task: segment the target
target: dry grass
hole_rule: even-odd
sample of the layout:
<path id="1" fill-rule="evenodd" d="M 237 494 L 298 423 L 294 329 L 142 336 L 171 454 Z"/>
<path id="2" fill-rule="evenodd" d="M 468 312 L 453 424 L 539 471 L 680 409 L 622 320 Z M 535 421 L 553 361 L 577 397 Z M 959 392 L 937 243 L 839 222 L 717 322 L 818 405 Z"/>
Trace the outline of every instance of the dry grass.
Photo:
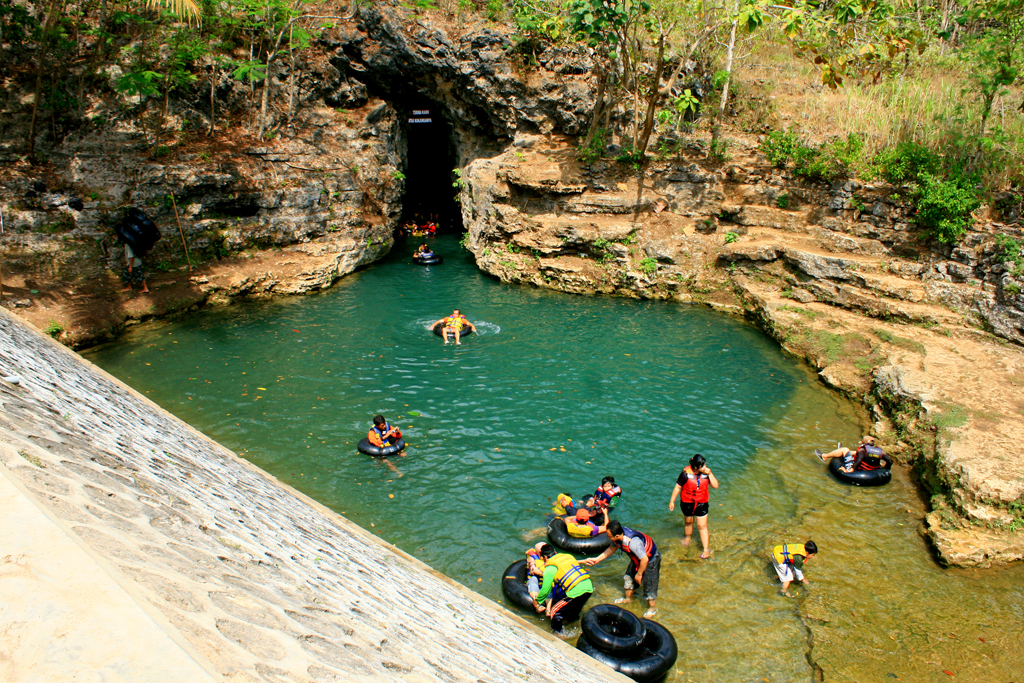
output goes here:
<path id="1" fill-rule="evenodd" d="M 810 138 L 821 140 L 855 131 L 864 137 L 869 155 L 903 140 L 913 140 L 940 150 L 952 131 L 976 132 L 979 126 L 979 105 L 970 93 L 965 91 L 969 76 L 964 65 L 932 53 L 925 53 L 905 76 L 890 78 L 876 85 L 848 80 L 843 88 L 833 91 L 821 85 L 817 69 L 786 46 L 767 39 L 751 46 L 753 51 L 738 71 L 738 78 L 758 82 L 774 94 L 773 101 L 780 120 L 785 127 L 795 126 Z M 1011 157 L 1003 184 L 1024 165 L 1024 115 L 1018 108 L 1024 90 L 1016 88 L 996 99 L 989 122 L 989 133 L 998 128 L 1006 135 L 1001 149 Z"/>

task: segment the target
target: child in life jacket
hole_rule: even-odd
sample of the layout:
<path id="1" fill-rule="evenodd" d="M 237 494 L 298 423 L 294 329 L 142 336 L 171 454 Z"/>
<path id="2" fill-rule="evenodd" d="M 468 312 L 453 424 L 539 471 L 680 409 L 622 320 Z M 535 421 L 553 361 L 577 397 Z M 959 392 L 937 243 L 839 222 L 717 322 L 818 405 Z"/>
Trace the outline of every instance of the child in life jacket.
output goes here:
<path id="1" fill-rule="evenodd" d="M 546 543 L 541 541 L 525 551 L 527 559 L 527 590 L 533 601 L 533 606 L 538 613 L 544 612 L 545 607 L 536 600 L 540 590 L 540 577 L 542 577 L 546 566 L 544 558 L 540 554 L 540 549 Z"/>
<path id="2" fill-rule="evenodd" d="M 579 509 L 594 507 L 594 497 L 586 500 L 580 499 L 573 499 L 571 495 L 567 493 L 558 493 L 555 498 L 552 510 L 552 514 L 559 517 L 563 517 L 567 515 L 575 516 Z"/>
<path id="3" fill-rule="evenodd" d="M 607 516 L 604 512 L 599 510 L 592 516 L 590 512 L 585 508 L 577 509 L 575 516 L 566 516 L 564 519 L 569 535 L 576 537 L 590 537 L 605 533 L 607 520 Z"/>
<path id="4" fill-rule="evenodd" d="M 610 476 L 606 476 L 602 480 L 601 484 L 595 491 L 593 498 L 594 504 L 603 509 L 609 509 L 615 507 L 622 492 L 621 487 L 615 485 L 614 477 Z"/>
<path id="5" fill-rule="evenodd" d="M 370 429 L 367 437 L 371 444 L 380 448 L 386 447 L 392 445 L 398 441 L 402 436 L 399 429 L 390 425 L 382 415 L 375 415 L 373 418 L 373 427 Z"/>

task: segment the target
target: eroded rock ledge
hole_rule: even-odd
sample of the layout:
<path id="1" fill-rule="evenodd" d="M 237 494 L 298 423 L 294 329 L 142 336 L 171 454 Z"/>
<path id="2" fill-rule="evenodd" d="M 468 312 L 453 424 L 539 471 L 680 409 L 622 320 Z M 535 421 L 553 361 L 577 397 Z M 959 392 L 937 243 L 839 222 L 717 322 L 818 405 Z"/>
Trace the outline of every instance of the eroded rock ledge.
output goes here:
<path id="1" fill-rule="evenodd" d="M 1024 351 L 1016 343 L 1024 342 L 1024 298 L 1010 266 L 995 259 L 994 229 L 1021 236 L 1020 226 L 979 225 L 953 251 L 922 243 L 908 224 L 908 210 L 890 187 L 847 181 L 830 187 L 800 183 L 759 160 L 753 140 L 731 140 L 738 157 L 725 164 L 710 163 L 699 154 L 651 164 L 638 202 L 636 174 L 610 161 L 579 165 L 569 139 L 523 135 L 507 153 L 470 164 L 461 200 L 471 248 L 481 269 L 503 280 L 582 294 L 600 293 L 702 304 L 747 315 L 786 349 L 815 365 L 823 382 L 864 403 L 886 448 L 913 469 L 932 503 L 926 529 L 944 563 L 983 567 L 1024 558 L 1024 460 L 1018 444 L 1024 433 Z"/>

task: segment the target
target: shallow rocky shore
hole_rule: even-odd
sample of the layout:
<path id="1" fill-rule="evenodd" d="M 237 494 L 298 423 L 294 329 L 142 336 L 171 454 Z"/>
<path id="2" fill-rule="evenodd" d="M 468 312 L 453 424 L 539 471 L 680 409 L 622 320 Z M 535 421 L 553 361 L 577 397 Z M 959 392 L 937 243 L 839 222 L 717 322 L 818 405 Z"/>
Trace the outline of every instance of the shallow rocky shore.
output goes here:
<path id="1" fill-rule="evenodd" d="M 651 165 L 638 204 L 637 177 L 615 161 L 580 165 L 569 139 L 521 135 L 507 153 L 469 165 L 462 203 L 470 246 L 481 268 L 502 280 L 586 295 L 605 294 L 702 304 L 747 316 L 785 348 L 816 366 L 823 382 L 863 404 L 874 422 L 873 432 L 896 457 L 912 468 L 934 510 L 926 517 L 927 532 L 943 562 L 964 566 L 991 566 L 1024 558 L 1024 510 L 1024 462 L 1014 445 L 1024 434 L 1024 352 L 1020 349 L 1023 302 L 1008 267 L 995 259 L 994 231 L 1020 233 L 1019 228 L 979 223 L 953 251 L 920 242 L 907 224 L 907 209 L 890 187 L 849 181 L 824 187 L 799 182 L 759 159 L 754 140 L 731 139 L 737 158 L 719 164 L 696 153 Z"/>

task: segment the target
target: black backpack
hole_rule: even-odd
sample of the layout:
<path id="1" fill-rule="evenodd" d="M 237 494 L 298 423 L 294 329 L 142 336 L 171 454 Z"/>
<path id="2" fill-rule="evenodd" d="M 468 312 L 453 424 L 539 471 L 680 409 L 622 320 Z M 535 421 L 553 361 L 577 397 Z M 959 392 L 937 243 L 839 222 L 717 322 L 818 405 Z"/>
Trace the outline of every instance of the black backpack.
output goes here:
<path id="1" fill-rule="evenodd" d="M 161 234 L 156 225 L 139 208 L 131 207 L 126 216 L 114 228 L 115 232 L 120 240 L 129 246 L 137 257 L 143 257 L 160 238 Z"/>

